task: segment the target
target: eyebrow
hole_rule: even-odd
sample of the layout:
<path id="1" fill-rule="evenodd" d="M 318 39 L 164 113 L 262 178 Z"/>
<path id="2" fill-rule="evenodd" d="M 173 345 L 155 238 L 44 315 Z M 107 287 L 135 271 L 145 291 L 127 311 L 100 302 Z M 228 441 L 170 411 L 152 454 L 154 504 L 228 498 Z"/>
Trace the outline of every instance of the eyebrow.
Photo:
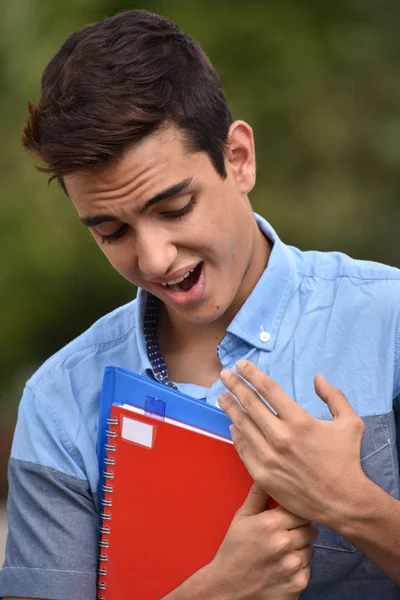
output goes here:
<path id="1" fill-rule="evenodd" d="M 172 185 L 158 193 L 145 202 L 145 204 L 140 208 L 139 213 L 143 214 L 155 204 L 164 200 L 170 199 L 175 197 L 188 189 L 193 182 L 193 177 L 190 177 Z M 99 215 L 83 217 L 80 218 L 81 222 L 90 228 L 105 222 L 116 222 L 121 220 L 116 217 L 111 215 L 106 215 Z"/>

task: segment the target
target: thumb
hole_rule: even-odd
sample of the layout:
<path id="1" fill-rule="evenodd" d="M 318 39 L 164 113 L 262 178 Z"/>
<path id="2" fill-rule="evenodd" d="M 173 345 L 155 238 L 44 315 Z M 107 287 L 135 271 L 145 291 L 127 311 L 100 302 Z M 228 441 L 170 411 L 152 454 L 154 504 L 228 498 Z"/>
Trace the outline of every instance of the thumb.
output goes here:
<path id="1" fill-rule="evenodd" d="M 244 502 L 237 512 L 235 516 L 240 517 L 249 516 L 258 514 L 264 511 L 267 507 L 270 496 L 260 487 L 254 482 Z"/>
<path id="2" fill-rule="evenodd" d="M 336 388 L 326 381 L 326 379 L 321 374 L 315 375 L 314 382 L 315 390 L 318 395 L 327 405 L 333 417 L 337 418 L 349 411 L 354 412 L 343 392 Z"/>

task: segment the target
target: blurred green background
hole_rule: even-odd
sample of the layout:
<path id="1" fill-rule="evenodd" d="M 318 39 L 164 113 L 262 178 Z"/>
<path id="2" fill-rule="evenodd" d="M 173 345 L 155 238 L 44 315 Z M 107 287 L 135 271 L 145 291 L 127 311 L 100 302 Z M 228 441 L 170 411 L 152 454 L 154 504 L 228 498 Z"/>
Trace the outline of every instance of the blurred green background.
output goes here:
<path id="1" fill-rule="evenodd" d="M 54 182 L 49 188 L 46 175 L 35 172 L 34 161 L 21 151 L 20 132 L 26 120 L 26 102 L 38 100 L 41 71 L 70 32 L 121 9 L 143 8 L 169 16 L 201 44 L 214 63 L 222 79 L 235 118 L 246 119 L 255 129 L 259 177 L 252 198 L 255 209 L 269 220 L 287 243 L 306 248 L 342 250 L 355 256 L 400 265 L 399 229 L 400 225 L 400 40 L 399 35 L 400 3 L 396 0 L 279 0 L 159 0 L 138 2 L 117 0 L 0 0 L 0 217 L 1 239 L 0 268 L 0 415 L 0 457 L 1 485 L 5 489 L 4 471 L 18 402 L 24 381 L 44 359 L 82 331 L 98 317 L 135 296 L 135 290 L 110 268 L 77 218 L 69 202 Z"/>

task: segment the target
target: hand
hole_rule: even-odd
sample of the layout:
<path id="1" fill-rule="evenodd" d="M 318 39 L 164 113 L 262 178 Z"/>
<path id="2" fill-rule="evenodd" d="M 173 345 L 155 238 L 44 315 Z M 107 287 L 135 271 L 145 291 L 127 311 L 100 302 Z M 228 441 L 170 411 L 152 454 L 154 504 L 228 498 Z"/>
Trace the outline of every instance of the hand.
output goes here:
<path id="1" fill-rule="evenodd" d="M 219 396 L 219 404 L 233 422 L 231 429 L 233 442 L 243 462 L 254 480 L 274 498 L 279 504 L 295 514 L 334 528 L 346 504 L 354 499 L 365 478 L 360 462 L 360 449 L 364 426 L 362 419 L 355 413 L 342 392 L 330 385 L 320 374 L 314 380 L 315 389 L 320 398 L 327 404 L 334 419 L 330 421 L 319 420 L 311 416 L 287 395 L 273 380 L 248 361 L 238 361 L 236 366 L 240 377 L 232 371 L 222 371 L 221 380 L 239 401 L 241 405 L 226 391 Z M 258 393 L 249 387 L 245 380 L 251 384 Z M 261 399 L 265 399 L 276 415 Z"/>
<path id="2" fill-rule="evenodd" d="M 261 488 L 254 484 L 241 508 L 237 512 L 225 537 L 210 567 L 215 574 L 215 582 L 221 582 L 221 597 L 236 600 L 295 600 L 307 585 L 310 577 L 309 563 L 312 555 L 311 543 L 317 536 L 316 528 L 303 519 L 292 514 L 281 507 L 271 510 L 265 510 L 269 497 Z"/>

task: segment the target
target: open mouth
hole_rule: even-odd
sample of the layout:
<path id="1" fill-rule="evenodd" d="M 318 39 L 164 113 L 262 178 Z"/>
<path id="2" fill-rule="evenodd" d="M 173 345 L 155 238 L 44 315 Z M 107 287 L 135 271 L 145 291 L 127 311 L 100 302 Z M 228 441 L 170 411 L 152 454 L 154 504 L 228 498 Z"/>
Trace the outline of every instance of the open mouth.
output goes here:
<path id="1" fill-rule="evenodd" d="M 203 262 L 200 262 L 185 278 L 181 282 L 173 284 L 167 284 L 163 287 L 165 289 L 177 292 L 186 292 L 192 289 L 199 279 L 203 266 Z"/>

